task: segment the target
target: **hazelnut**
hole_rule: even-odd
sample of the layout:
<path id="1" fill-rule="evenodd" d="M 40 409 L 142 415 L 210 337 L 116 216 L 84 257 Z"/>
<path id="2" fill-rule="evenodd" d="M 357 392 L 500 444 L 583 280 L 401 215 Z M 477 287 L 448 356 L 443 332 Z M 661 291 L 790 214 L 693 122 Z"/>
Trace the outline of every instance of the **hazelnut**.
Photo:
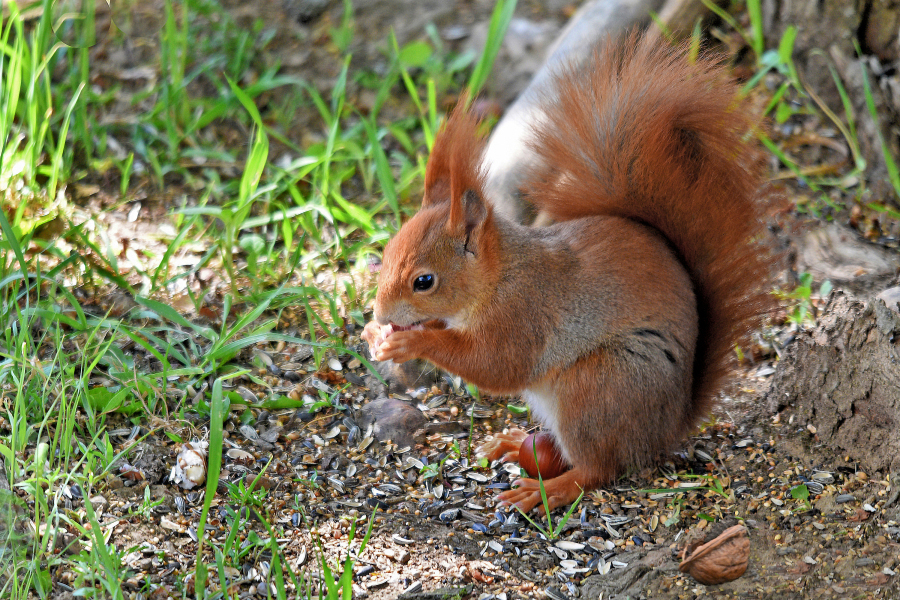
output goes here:
<path id="1" fill-rule="evenodd" d="M 688 573 L 703 585 L 714 585 L 734 580 L 743 575 L 748 566 L 749 558 L 749 542 L 747 528 L 743 525 L 736 525 L 727 529 L 711 541 L 695 547 L 686 547 L 682 555 L 683 560 L 679 567 L 680 571 Z"/>
<path id="2" fill-rule="evenodd" d="M 567 471 L 569 467 L 557 445 L 552 434 L 544 431 L 528 435 L 521 444 L 519 452 L 519 464 L 532 478 L 537 478 L 539 470 L 542 479 L 550 479 L 556 477 Z"/>

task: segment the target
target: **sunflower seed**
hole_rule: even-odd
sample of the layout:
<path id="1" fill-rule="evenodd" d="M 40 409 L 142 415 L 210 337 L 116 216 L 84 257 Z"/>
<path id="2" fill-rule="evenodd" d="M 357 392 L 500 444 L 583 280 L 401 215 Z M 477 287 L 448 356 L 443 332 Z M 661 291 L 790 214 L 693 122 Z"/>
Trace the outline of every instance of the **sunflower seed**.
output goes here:
<path id="1" fill-rule="evenodd" d="M 570 551 L 580 551 L 584 549 L 585 545 L 577 542 L 566 540 L 561 540 L 556 542 L 555 546 L 560 549 Z"/>
<path id="2" fill-rule="evenodd" d="M 401 594 L 401 596 L 417 594 L 422 591 L 422 582 L 416 581 L 404 590 Z"/>
<path id="3" fill-rule="evenodd" d="M 568 596 L 556 588 L 551 586 L 544 590 L 544 595 L 550 600 L 569 600 L 569 596 Z"/>
<path id="4" fill-rule="evenodd" d="M 514 463 L 504 463 L 502 468 L 511 475 L 518 477 L 521 473 L 521 469 L 519 465 Z"/>
<path id="5" fill-rule="evenodd" d="M 451 522 L 456 519 L 457 519 L 460 511 L 456 508 L 453 508 L 442 511 L 439 515 L 439 518 L 442 522 L 447 523 Z"/>
<path id="6" fill-rule="evenodd" d="M 402 537 L 398 534 L 394 534 L 390 537 L 395 543 L 403 545 L 410 545 L 415 543 L 414 540 Z"/>
<path id="7" fill-rule="evenodd" d="M 430 409 L 435 409 L 447 402 L 448 396 L 444 394 L 436 396 L 429 399 L 425 402 L 426 407 Z"/>
<path id="8" fill-rule="evenodd" d="M 714 462 L 713 457 L 706 452 L 697 448 L 695 451 L 695 455 L 705 462 Z"/>
<path id="9" fill-rule="evenodd" d="M 235 460 L 246 461 L 254 461 L 254 456 L 250 453 L 246 451 L 239 448 L 231 448 L 226 451 L 226 455 L 230 458 Z"/>
<path id="10" fill-rule="evenodd" d="M 598 560 L 597 570 L 600 575 L 604 575 L 608 574 L 612 566 L 609 562 L 605 561 L 602 557 Z"/>
<path id="11" fill-rule="evenodd" d="M 820 483 L 816 481 L 807 481 L 806 484 L 808 490 L 811 495 L 817 495 L 821 494 L 824 490 L 824 486 Z"/>
<path id="12" fill-rule="evenodd" d="M 615 538 L 620 538 L 621 534 L 616 530 L 611 527 L 608 523 L 604 521 L 602 525 L 610 535 L 611 536 Z"/>
<path id="13" fill-rule="evenodd" d="M 826 485 L 834 483 L 834 477 L 832 473 L 825 471 L 818 471 L 811 474 L 811 479 L 815 481 Z"/>
<path id="14" fill-rule="evenodd" d="M 404 462 L 404 469 L 410 469 L 414 468 L 420 470 L 426 465 L 423 462 L 417 458 L 412 456 L 407 456 Z"/>

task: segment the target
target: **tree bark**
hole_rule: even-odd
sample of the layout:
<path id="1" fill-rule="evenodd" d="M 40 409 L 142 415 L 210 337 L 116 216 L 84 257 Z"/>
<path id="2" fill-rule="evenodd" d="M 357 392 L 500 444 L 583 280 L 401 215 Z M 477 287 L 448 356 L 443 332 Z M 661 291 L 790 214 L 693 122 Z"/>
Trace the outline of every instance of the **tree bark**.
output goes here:
<path id="1" fill-rule="evenodd" d="M 787 348 L 778 365 L 771 388 L 766 397 L 768 408 L 773 413 L 792 406 L 800 427 L 812 425 L 818 441 L 856 460 L 867 470 L 898 469 L 900 453 L 900 314 L 889 309 L 882 300 L 874 299 L 865 303 L 852 299 L 840 292 L 835 292 L 823 312 L 820 323 L 814 331 L 801 333 Z"/>

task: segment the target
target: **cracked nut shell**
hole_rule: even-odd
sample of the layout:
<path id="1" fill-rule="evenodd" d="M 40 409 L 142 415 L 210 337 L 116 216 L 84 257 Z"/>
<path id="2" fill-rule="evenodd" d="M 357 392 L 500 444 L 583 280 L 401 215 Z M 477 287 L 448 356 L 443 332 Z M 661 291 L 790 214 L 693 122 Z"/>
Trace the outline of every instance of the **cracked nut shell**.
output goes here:
<path id="1" fill-rule="evenodd" d="M 749 541 L 747 529 L 744 525 L 736 525 L 727 529 L 714 539 L 692 550 L 689 556 L 682 561 L 678 570 L 689 574 L 702 584 L 709 585 L 714 585 L 734 580 L 743 575 L 748 566 L 749 558 Z"/>

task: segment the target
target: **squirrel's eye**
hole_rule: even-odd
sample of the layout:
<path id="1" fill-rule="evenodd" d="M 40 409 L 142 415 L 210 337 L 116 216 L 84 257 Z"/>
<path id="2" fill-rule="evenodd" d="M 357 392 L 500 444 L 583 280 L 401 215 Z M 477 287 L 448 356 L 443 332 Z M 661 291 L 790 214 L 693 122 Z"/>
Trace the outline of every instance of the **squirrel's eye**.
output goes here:
<path id="1" fill-rule="evenodd" d="M 434 276 L 431 274 L 425 274 L 417 277 L 413 282 L 413 290 L 417 292 L 426 291 L 432 287 L 434 283 Z"/>

